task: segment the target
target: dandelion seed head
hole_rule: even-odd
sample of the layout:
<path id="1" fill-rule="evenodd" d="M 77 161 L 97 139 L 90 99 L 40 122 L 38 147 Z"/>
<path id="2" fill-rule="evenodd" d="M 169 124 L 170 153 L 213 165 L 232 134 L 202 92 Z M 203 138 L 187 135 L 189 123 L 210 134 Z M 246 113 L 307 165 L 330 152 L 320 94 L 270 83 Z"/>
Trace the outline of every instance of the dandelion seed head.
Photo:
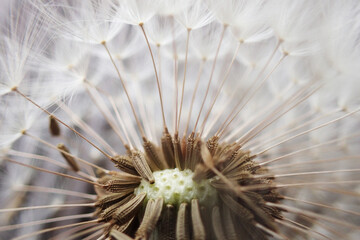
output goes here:
<path id="1" fill-rule="evenodd" d="M 1 17 L 0 52 L 0 160 L 1 173 L 0 238 L 13 237 L 17 240 L 34 238 L 81 239 L 347 239 L 355 239 L 359 230 L 359 110 L 359 3 L 351 0 L 338 3 L 330 1 L 285 1 L 201 0 L 191 1 L 109 0 L 69 1 L 18 0 L 7 3 L 8 13 Z"/>

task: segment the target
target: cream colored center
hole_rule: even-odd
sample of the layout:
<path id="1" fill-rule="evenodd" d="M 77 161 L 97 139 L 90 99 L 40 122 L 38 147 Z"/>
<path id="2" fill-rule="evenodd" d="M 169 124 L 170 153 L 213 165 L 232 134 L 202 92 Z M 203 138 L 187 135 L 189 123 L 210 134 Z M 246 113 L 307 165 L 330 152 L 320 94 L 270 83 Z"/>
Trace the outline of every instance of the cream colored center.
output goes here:
<path id="1" fill-rule="evenodd" d="M 146 192 L 147 196 L 147 200 L 162 197 L 165 204 L 169 204 L 177 206 L 184 202 L 190 203 L 192 199 L 198 199 L 199 203 L 208 206 L 212 206 L 216 204 L 217 198 L 217 193 L 215 189 L 211 186 L 209 180 L 203 180 L 199 182 L 193 181 L 193 172 L 188 169 L 181 171 L 176 168 L 174 169 L 168 169 L 154 172 L 155 183 L 151 184 L 145 180 L 142 180 L 141 183 L 137 189 L 135 189 L 135 195 Z"/>

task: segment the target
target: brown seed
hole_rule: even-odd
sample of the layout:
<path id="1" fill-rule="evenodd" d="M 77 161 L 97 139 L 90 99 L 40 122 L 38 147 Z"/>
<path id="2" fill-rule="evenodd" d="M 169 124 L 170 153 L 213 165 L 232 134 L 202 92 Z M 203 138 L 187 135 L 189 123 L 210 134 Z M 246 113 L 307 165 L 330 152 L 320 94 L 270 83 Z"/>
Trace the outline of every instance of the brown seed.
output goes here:
<path id="1" fill-rule="evenodd" d="M 73 157 L 69 155 L 70 154 L 70 153 L 67 147 L 63 144 L 61 143 L 57 145 L 57 148 L 62 151 L 60 151 L 61 154 L 73 171 L 78 172 L 80 169 L 74 157 Z M 68 155 L 65 153 L 69 153 Z"/>
<path id="2" fill-rule="evenodd" d="M 113 193 L 106 195 L 105 195 L 101 197 L 96 201 L 95 206 L 98 207 L 102 208 L 107 205 L 112 204 L 115 202 L 119 202 L 120 201 L 129 194 L 134 191 L 132 189 L 128 189 L 130 190 L 119 193 Z"/>
<path id="3" fill-rule="evenodd" d="M 221 199 L 229 209 L 230 209 L 236 214 L 249 221 L 252 221 L 254 218 L 253 214 L 245 207 L 242 205 L 231 196 L 229 194 L 225 193 L 221 194 L 219 194 L 219 195 Z"/>
<path id="4" fill-rule="evenodd" d="M 136 179 L 137 180 L 129 179 L 117 179 L 113 178 L 113 179 L 108 181 L 104 184 L 104 188 L 108 191 L 116 193 L 120 193 L 126 191 L 131 190 L 133 191 L 140 183 L 140 181 Z"/>
<path id="5" fill-rule="evenodd" d="M 150 199 L 147 203 L 146 205 L 144 214 L 140 225 L 135 234 L 137 240 L 138 239 L 146 239 L 146 231 L 147 225 L 149 222 L 152 214 L 154 203 L 155 201 L 152 199 Z"/>
<path id="6" fill-rule="evenodd" d="M 118 208 L 115 213 L 114 216 L 115 219 L 117 224 L 120 225 L 124 224 L 130 220 L 130 219 L 136 215 L 142 204 L 146 196 L 146 193 L 141 193 Z"/>
<path id="7" fill-rule="evenodd" d="M 177 134 L 175 134 L 174 139 L 174 152 L 175 164 L 178 169 L 184 169 L 183 156 L 181 149 L 180 140 Z"/>
<path id="8" fill-rule="evenodd" d="M 212 212 L 212 226 L 217 239 L 226 239 L 226 234 L 225 236 L 224 230 L 222 224 L 219 207 L 218 206 L 214 206 Z"/>
<path id="9" fill-rule="evenodd" d="M 201 217 L 200 212 L 199 203 L 197 199 L 192 199 L 191 204 L 191 214 L 193 234 L 193 239 L 196 240 L 205 240 L 206 238 L 205 230 Z"/>
<path id="10" fill-rule="evenodd" d="M 186 240 L 190 239 L 190 224 L 188 219 L 187 208 L 187 203 L 181 203 L 178 211 L 176 227 L 176 239 L 179 240 Z"/>
<path id="11" fill-rule="evenodd" d="M 101 208 L 98 210 L 99 214 L 99 219 L 102 221 L 107 221 L 110 219 L 114 218 L 114 214 L 117 209 L 134 198 L 134 195 L 129 195 L 120 201 L 109 206 L 105 208 Z"/>
<path id="12" fill-rule="evenodd" d="M 134 167 L 131 160 L 129 156 L 125 155 L 120 156 L 118 155 L 115 156 L 110 159 L 115 163 L 115 165 L 116 167 L 125 172 L 128 173 L 135 175 L 138 175 L 138 173 Z"/>
<path id="13" fill-rule="evenodd" d="M 234 224 L 234 223 L 238 224 L 233 220 L 233 215 L 229 209 L 228 207 L 223 206 L 222 209 L 223 212 L 222 221 L 224 225 L 224 229 L 228 240 L 234 240 L 238 239 Z"/>
<path id="14" fill-rule="evenodd" d="M 219 138 L 218 136 L 214 136 L 210 138 L 206 143 L 206 145 L 208 149 L 209 150 L 211 155 L 214 156 L 218 146 L 218 142 Z"/>
<path id="15" fill-rule="evenodd" d="M 114 229 L 120 232 L 125 233 L 131 235 L 128 233 L 132 231 L 133 222 L 134 224 L 136 217 L 137 216 L 133 216 L 127 221 L 123 224 L 119 225 L 113 223 L 117 221 L 111 220 L 112 226 L 111 224 L 108 232 Z"/>
<path id="16" fill-rule="evenodd" d="M 165 129 L 163 135 L 161 139 L 162 150 L 165 160 L 170 168 L 172 168 L 176 165 L 173 164 L 175 163 L 174 158 L 174 149 L 172 137 L 169 133 L 167 129 Z"/>
<path id="17" fill-rule="evenodd" d="M 201 149 L 202 141 L 198 137 L 196 138 L 195 139 L 194 146 L 191 157 L 190 161 L 187 161 L 185 166 L 186 166 L 192 170 L 194 170 L 194 169 L 197 164 L 202 162 Z"/>
<path id="18" fill-rule="evenodd" d="M 153 143 L 149 141 L 145 138 L 143 138 L 143 144 L 146 155 L 150 166 L 153 171 L 156 171 L 166 169 L 168 168 L 168 164 L 160 153 L 157 148 Z"/>
<path id="19" fill-rule="evenodd" d="M 162 211 L 163 203 L 163 198 L 159 198 L 155 200 L 151 199 L 148 201 L 143 219 L 135 235 L 137 240 L 138 239 L 149 239 L 149 238 L 151 234 L 154 230 L 159 219 Z"/>
<path id="20" fill-rule="evenodd" d="M 162 215 L 160 224 L 159 225 L 159 239 L 168 240 L 175 240 L 176 230 L 176 224 L 174 220 L 175 218 L 176 220 L 176 210 L 174 206 L 168 204 L 167 206 L 166 204 L 164 211 Z"/>
<path id="21" fill-rule="evenodd" d="M 194 147 L 195 140 L 194 135 L 194 133 L 190 133 L 192 134 L 187 138 L 186 145 L 185 163 L 185 165 L 189 165 L 187 163 L 191 161 Z"/>
<path id="22" fill-rule="evenodd" d="M 138 173 L 145 179 L 151 183 L 151 184 L 155 182 L 154 177 L 150 168 L 143 154 L 139 151 L 133 151 L 131 157 L 133 164 Z"/>
<path id="23" fill-rule="evenodd" d="M 49 118 L 49 130 L 52 136 L 59 136 L 61 134 L 61 130 L 59 125 L 57 121 L 54 117 L 50 115 Z"/>

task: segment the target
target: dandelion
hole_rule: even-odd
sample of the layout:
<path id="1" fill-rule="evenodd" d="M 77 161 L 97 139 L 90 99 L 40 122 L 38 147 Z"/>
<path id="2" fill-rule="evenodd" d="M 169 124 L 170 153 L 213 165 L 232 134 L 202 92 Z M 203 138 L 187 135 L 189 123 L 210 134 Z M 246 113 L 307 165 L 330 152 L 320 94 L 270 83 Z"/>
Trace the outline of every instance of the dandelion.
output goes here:
<path id="1" fill-rule="evenodd" d="M 282 1 L 208 0 L 184 1 L 150 0 L 29 1 L 15 0 L 2 3 L 6 12 L 1 19 L 0 62 L 0 153 L 1 157 L 0 232 L 1 238 L 24 239 L 357 239 L 360 230 L 359 173 L 359 133 L 360 89 L 358 67 L 360 60 L 359 31 L 359 4 L 355 1 Z"/>

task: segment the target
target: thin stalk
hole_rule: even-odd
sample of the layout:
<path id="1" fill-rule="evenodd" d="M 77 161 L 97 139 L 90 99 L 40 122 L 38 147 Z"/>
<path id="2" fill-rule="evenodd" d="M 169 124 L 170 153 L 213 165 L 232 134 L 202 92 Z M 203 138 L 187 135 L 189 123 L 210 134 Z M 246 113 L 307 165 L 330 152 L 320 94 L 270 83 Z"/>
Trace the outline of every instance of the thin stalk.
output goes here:
<path id="1" fill-rule="evenodd" d="M 70 130 L 79 136 L 95 148 L 105 156 L 109 159 L 111 159 L 111 156 L 102 150 L 97 146 L 89 140 L 84 136 L 74 129 L 65 123 L 57 117 L 56 116 L 52 114 L 44 108 L 39 105 L 32 100 L 16 88 L 12 90 L 17 93 L 23 97 L 28 101 L 50 116 L 52 117 Z"/>

